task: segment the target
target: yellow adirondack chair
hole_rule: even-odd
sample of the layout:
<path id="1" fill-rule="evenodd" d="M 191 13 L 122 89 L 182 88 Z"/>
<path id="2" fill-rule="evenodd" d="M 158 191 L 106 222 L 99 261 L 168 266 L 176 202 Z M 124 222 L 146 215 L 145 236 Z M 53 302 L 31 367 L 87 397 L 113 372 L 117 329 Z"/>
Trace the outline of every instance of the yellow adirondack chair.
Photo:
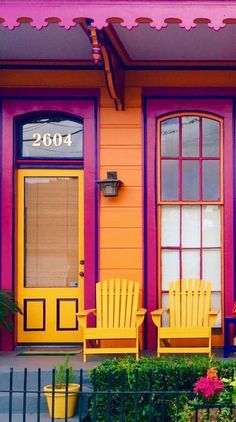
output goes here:
<path id="1" fill-rule="evenodd" d="M 139 291 L 139 283 L 131 280 L 121 279 L 112 279 L 96 283 L 96 309 L 91 309 L 82 311 L 77 314 L 80 326 L 83 330 L 84 363 L 86 360 L 86 355 L 91 354 L 116 353 L 135 353 L 137 360 L 139 356 L 139 339 L 138 335 L 139 327 L 143 322 L 146 311 L 145 309 L 138 309 Z M 109 339 L 131 339 L 135 340 L 135 346 L 131 347 L 95 347 L 87 348 L 87 340 L 107 340 Z M 87 328 L 87 317 L 90 313 L 94 313 L 96 317 L 96 328 Z"/>
<path id="2" fill-rule="evenodd" d="M 169 288 L 169 309 L 159 309 L 151 312 L 153 321 L 158 328 L 157 349 L 157 356 L 159 357 L 161 353 L 208 353 L 209 357 L 211 354 L 211 329 L 217 317 L 218 310 L 214 309 L 211 310 L 211 283 L 203 280 L 182 279 L 170 283 Z M 208 339 L 208 346 L 200 347 L 171 347 L 170 341 L 174 339 Z M 169 327 L 162 326 L 162 315 L 167 310 L 169 317 Z"/>

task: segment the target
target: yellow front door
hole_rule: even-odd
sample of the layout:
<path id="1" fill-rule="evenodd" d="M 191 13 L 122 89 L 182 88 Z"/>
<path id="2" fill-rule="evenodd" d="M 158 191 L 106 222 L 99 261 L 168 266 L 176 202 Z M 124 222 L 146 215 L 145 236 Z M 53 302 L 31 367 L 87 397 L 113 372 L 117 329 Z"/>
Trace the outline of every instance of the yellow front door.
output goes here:
<path id="1" fill-rule="evenodd" d="M 17 343 L 76 343 L 82 340 L 81 331 L 75 314 L 84 307 L 84 288 L 83 283 L 84 261 L 83 186 L 83 170 L 17 170 L 17 256 L 16 265 L 17 287 L 17 299 L 23 310 L 23 316 L 18 316 L 17 333 Z"/>

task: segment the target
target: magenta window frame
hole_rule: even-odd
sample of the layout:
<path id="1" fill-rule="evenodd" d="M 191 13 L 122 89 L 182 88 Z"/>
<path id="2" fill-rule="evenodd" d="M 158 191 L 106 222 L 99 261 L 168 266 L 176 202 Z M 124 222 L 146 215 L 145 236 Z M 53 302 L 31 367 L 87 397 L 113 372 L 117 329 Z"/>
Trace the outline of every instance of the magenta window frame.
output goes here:
<path id="1" fill-rule="evenodd" d="M 53 95 L 42 98 L 24 97 L 14 99 L 8 98 L 2 100 L 2 179 L 1 194 L 2 204 L 1 235 L 2 249 L 1 247 L 2 288 L 14 291 L 15 241 L 14 225 L 15 207 L 15 171 L 17 167 L 17 162 L 15 158 L 14 133 L 13 131 L 15 118 L 36 111 L 50 111 L 70 113 L 72 115 L 82 117 L 84 125 L 84 201 L 85 205 L 84 214 L 84 225 L 85 229 L 84 240 L 84 249 L 86 266 L 85 270 L 86 286 L 84 290 L 85 307 L 88 308 L 94 307 L 95 297 L 95 282 L 97 278 L 98 268 L 98 193 L 95 182 L 97 178 L 97 162 L 98 158 L 97 145 L 97 100 L 98 92 L 94 93 L 92 90 L 75 97 L 75 93 L 70 96 L 62 90 L 60 99 L 58 91 Z M 16 339 L 12 334 L 6 333 L 3 337 L 1 344 L 1 350 L 10 350 L 15 347 Z M 44 168 L 48 160 L 36 160 L 30 166 L 27 162 L 29 168 Z M 64 161 L 60 163 L 61 168 L 68 163 L 72 168 L 73 164 L 70 160 Z M 52 160 L 52 167 L 58 168 L 54 160 Z M 26 164 L 23 159 L 21 164 Z"/>
<path id="2" fill-rule="evenodd" d="M 223 135 L 224 149 L 224 193 L 224 265 L 223 269 L 224 273 L 224 280 L 227 280 L 227 290 L 222 285 L 222 293 L 224 301 L 222 308 L 223 316 L 231 314 L 234 300 L 234 255 L 233 246 L 234 241 L 233 198 L 233 158 L 234 154 L 233 145 L 233 100 L 229 98 L 223 98 L 217 97 L 217 89 L 215 93 L 215 98 L 207 98 L 207 90 L 190 90 L 164 89 L 157 93 L 155 98 L 155 89 L 144 90 L 144 115 L 145 119 L 144 124 L 144 189 L 143 193 L 144 201 L 144 264 L 145 298 L 145 304 L 149 312 L 156 309 L 158 305 L 158 298 L 157 271 L 159 263 L 157 257 L 157 240 L 158 236 L 157 207 L 157 185 L 159 182 L 156 176 L 156 123 L 157 119 L 165 115 L 172 115 L 179 112 L 197 112 L 207 114 L 214 114 L 218 117 L 224 119 L 224 131 Z M 147 348 L 156 348 L 156 330 L 148 314 L 148 334 L 146 338 Z"/>
<path id="3" fill-rule="evenodd" d="M 220 143 L 221 125 L 220 119 L 214 118 L 213 114 L 212 116 L 200 113 L 180 114 L 175 113 L 175 114 L 168 115 L 164 118 L 161 118 L 160 125 L 160 139 L 161 137 L 161 131 L 162 123 L 175 118 L 178 119 L 178 145 L 178 155 L 174 156 L 163 155 L 161 149 L 162 142 L 158 145 L 161 169 L 160 167 L 160 201 L 167 202 L 176 202 L 181 201 L 182 203 L 187 202 L 211 202 L 220 201 L 222 193 L 221 190 L 221 147 Z M 178 199 L 163 199 L 162 194 L 162 164 L 165 160 L 178 161 Z M 207 161 L 215 161 L 219 163 L 219 198 L 213 199 L 203 199 L 203 163 Z M 194 156 L 183 155 L 183 117 L 198 117 L 199 134 L 198 153 Z M 219 125 L 219 156 L 203 156 L 203 119 L 206 118 L 216 121 Z M 190 199 L 183 199 L 183 182 L 184 172 L 183 167 L 185 162 L 192 162 L 198 162 L 198 198 Z"/>

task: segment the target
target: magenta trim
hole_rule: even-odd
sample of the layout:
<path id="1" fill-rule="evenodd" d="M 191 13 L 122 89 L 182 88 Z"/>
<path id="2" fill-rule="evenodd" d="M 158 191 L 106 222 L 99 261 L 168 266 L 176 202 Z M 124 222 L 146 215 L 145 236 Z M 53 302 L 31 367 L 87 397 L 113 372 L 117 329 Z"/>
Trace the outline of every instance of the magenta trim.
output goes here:
<path id="1" fill-rule="evenodd" d="M 208 20 L 208 26 L 216 30 L 225 26 L 224 19 L 235 18 L 236 10 L 236 4 L 235 0 L 227 1 L 217 1 L 204 0 L 192 2 L 185 0 L 160 1 L 158 0 L 146 1 L 138 0 L 134 1 L 130 0 L 123 1 L 117 0 L 104 1 L 98 0 L 83 1 L 79 0 L 70 1 L 64 0 L 62 6 L 58 0 L 48 2 L 47 0 L 24 2 L 20 0 L 9 1 L 5 0 L 1 5 L 0 17 L 4 19 L 3 25 L 11 29 L 20 25 L 19 18 L 24 17 L 29 18 L 31 26 L 35 27 L 38 29 L 48 26 L 47 19 L 52 17 L 58 19 L 58 25 L 68 29 L 76 25 L 75 18 L 88 18 L 92 20 L 94 26 L 101 28 L 108 25 L 108 18 L 119 18 L 123 26 L 129 29 L 138 25 L 137 19 L 143 17 L 150 20 L 150 26 L 159 30 L 167 26 L 166 19 L 171 18 L 178 19 L 179 26 L 189 30 L 197 25 L 195 21 L 198 18 L 203 18 Z"/>
<path id="2" fill-rule="evenodd" d="M 230 99 L 217 98 L 211 99 L 206 97 L 208 90 L 200 90 L 202 98 L 190 98 L 186 100 L 178 97 L 172 98 L 146 98 L 146 116 L 147 114 L 146 126 L 146 152 L 145 175 L 146 173 L 146 219 L 145 224 L 147 241 L 145 245 L 147 249 L 145 253 L 147 270 L 146 268 L 147 297 L 146 300 L 148 311 L 154 310 L 157 305 L 157 246 L 156 207 L 156 182 L 155 178 L 156 172 L 155 164 L 156 152 L 156 119 L 161 116 L 183 111 L 198 111 L 214 114 L 224 119 L 224 278 L 225 282 L 224 315 L 231 314 L 234 296 L 233 291 L 234 280 L 233 233 L 233 157 L 233 142 L 232 123 L 233 101 Z M 148 347 L 151 348 L 155 347 L 155 327 L 150 324 L 148 333 Z M 186 95 L 199 94 L 199 91 L 193 89 L 184 91 Z M 183 89 L 171 89 L 172 97 L 177 91 L 180 95 L 184 95 Z M 156 88 L 149 90 L 144 90 L 144 93 L 150 92 L 153 97 Z M 164 96 L 164 89 L 161 94 Z"/>
<path id="3" fill-rule="evenodd" d="M 97 168 L 96 123 L 97 125 L 96 112 L 96 104 L 95 99 L 72 99 L 62 100 L 58 98 L 44 99 L 37 99 L 27 99 L 15 100 L 7 99 L 3 100 L 2 147 L 2 224 L 2 281 L 2 287 L 7 289 L 12 290 L 12 282 L 14 275 L 14 234 L 13 230 L 14 224 L 14 157 L 13 153 L 14 149 L 13 130 L 14 118 L 26 113 L 45 110 L 67 112 L 84 119 L 84 196 L 85 212 L 84 221 L 85 233 L 84 237 L 85 259 L 86 264 L 85 271 L 86 288 L 85 289 L 85 307 L 94 307 L 95 294 L 94 289 L 97 270 L 97 239 L 96 234 L 97 228 L 96 224 L 97 206 L 97 193 L 95 184 Z M 12 345 L 9 340 L 3 344 L 4 350 L 10 350 Z"/>

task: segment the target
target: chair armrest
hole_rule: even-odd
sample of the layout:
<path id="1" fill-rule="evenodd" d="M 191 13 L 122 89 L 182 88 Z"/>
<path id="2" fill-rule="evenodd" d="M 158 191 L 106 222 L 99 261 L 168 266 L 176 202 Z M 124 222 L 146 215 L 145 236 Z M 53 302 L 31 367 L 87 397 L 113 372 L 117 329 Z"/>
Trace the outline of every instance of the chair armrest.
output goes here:
<path id="1" fill-rule="evenodd" d="M 168 309 L 166 308 L 160 308 L 158 309 L 157 309 L 151 312 L 151 315 L 155 316 L 156 315 L 161 315 L 165 312 L 168 312 Z"/>
<path id="2" fill-rule="evenodd" d="M 137 323 L 137 327 L 140 327 L 144 320 L 145 315 L 147 311 L 146 309 L 142 308 L 140 308 L 136 313 Z"/>
<path id="3" fill-rule="evenodd" d="M 217 309 L 211 309 L 209 312 L 209 323 L 211 328 L 214 324 L 216 320 L 217 316 L 219 312 L 219 310 Z"/>
<path id="4" fill-rule="evenodd" d="M 138 308 L 137 315 L 145 315 L 147 311 L 145 308 L 140 308 L 139 310 Z"/>
<path id="5" fill-rule="evenodd" d="M 95 312 L 97 310 L 94 308 L 86 310 L 81 310 L 80 312 L 76 313 L 76 315 L 79 321 L 79 325 L 83 328 L 87 328 L 87 319 L 88 315 Z"/>
<path id="6" fill-rule="evenodd" d="M 154 323 L 157 327 L 161 327 L 161 318 L 164 312 L 168 312 L 168 309 L 162 308 L 158 309 L 157 309 L 151 312 L 152 319 Z"/>
<path id="7" fill-rule="evenodd" d="M 85 310 L 79 311 L 81 312 L 76 313 L 76 316 L 81 317 L 79 316 L 83 317 L 88 315 L 96 311 L 96 309 L 94 308 L 90 308 L 92 309 Z"/>
<path id="8" fill-rule="evenodd" d="M 218 315 L 219 314 L 219 310 L 217 309 L 212 309 L 209 311 L 209 315 Z"/>

